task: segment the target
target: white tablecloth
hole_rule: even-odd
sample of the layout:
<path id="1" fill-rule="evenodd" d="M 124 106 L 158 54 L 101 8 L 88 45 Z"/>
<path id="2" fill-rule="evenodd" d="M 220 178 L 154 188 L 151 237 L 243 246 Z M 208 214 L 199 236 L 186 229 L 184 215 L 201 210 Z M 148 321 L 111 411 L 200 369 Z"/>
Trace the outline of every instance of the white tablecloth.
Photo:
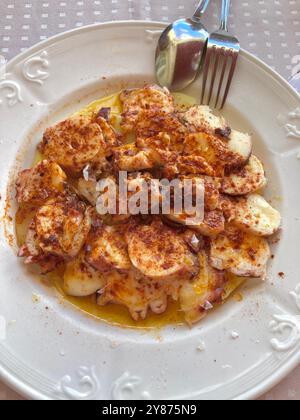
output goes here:
<path id="1" fill-rule="evenodd" d="M 168 22 L 178 18 L 191 15 L 197 2 L 192 0 L 42 0 L 0 0 L 0 58 L 8 60 L 38 42 L 58 33 L 77 27 L 89 24 L 114 20 L 137 19 L 155 20 Z M 238 36 L 243 47 L 259 57 L 276 70 L 284 77 L 289 80 L 300 71 L 300 0 L 232 0 L 232 5 L 229 29 Z M 300 366 L 292 375 L 263 398 L 270 399 L 300 400 Z M 212 30 L 218 26 L 218 18 L 220 11 L 221 0 L 212 0 L 204 20 L 207 27 Z M 0 381 L 0 400 L 21 398 Z"/>

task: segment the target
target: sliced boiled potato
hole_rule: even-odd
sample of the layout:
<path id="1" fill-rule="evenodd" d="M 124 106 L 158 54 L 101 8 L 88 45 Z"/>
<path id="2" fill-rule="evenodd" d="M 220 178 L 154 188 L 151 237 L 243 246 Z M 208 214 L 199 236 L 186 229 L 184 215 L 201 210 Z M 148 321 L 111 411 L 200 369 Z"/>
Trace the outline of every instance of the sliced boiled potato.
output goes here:
<path id="1" fill-rule="evenodd" d="M 192 107 L 186 112 L 185 112 L 183 116 L 183 120 L 189 125 L 193 127 L 202 132 L 209 134 L 215 135 L 219 132 L 228 132 L 228 126 L 224 117 L 214 115 L 208 106 L 197 105 Z"/>
<path id="2" fill-rule="evenodd" d="M 259 194 L 252 194 L 247 197 L 238 199 L 235 203 L 235 213 L 234 224 L 243 230 L 247 231 L 260 236 L 271 236 L 279 229 L 281 222 L 281 214 L 276 210 Z"/>
<path id="3" fill-rule="evenodd" d="M 127 271 L 131 269 L 131 263 L 128 255 L 126 242 L 124 236 L 124 230 L 122 226 L 104 226 L 98 230 L 94 238 L 88 242 L 87 262 L 95 269 L 103 273 L 115 270 L 122 272 Z"/>
<path id="4" fill-rule="evenodd" d="M 243 167 L 250 158 L 252 150 L 252 142 L 251 137 L 246 134 L 240 133 L 236 131 L 232 131 L 229 137 L 225 139 L 218 136 L 205 133 L 191 133 L 185 137 L 184 146 L 184 151 L 185 153 L 203 157 L 214 169 L 216 176 L 223 177 L 225 172 L 225 168 L 228 170 Z"/>
<path id="5" fill-rule="evenodd" d="M 251 135 L 234 130 L 232 130 L 229 137 L 228 146 L 229 150 L 234 154 L 234 158 L 230 166 L 233 167 L 240 167 L 246 164 L 251 156 L 253 147 Z"/>
<path id="6" fill-rule="evenodd" d="M 224 285 L 226 281 L 226 274 L 213 268 L 210 266 L 208 257 L 204 251 L 201 251 L 198 255 L 200 269 L 198 275 L 194 278 L 192 282 L 186 282 L 183 286 L 180 292 L 180 305 L 181 309 L 184 313 L 185 319 L 188 324 L 191 325 L 203 318 L 208 310 L 213 308 L 213 303 L 221 303 L 223 290 L 224 290 Z"/>
<path id="7" fill-rule="evenodd" d="M 265 186 L 267 182 L 263 165 L 260 161 L 256 156 L 252 155 L 249 160 L 248 164 L 241 169 L 235 170 L 228 176 L 223 179 L 222 184 L 222 192 L 233 196 L 244 195 L 257 191 Z"/>
<path id="8" fill-rule="evenodd" d="M 82 253 L 74 260 L 66 264 L 66 269 L 64 275 L 64 290 L 67 295 L 78 297 L 82 297 L 89 296 L 95 293 L 104 287 L 106 283 L 105 277 L 100 273 L 92 268 L 89 264 L 85 263 L 84 254 Z"/>
<path id="9" fill-rule="evenodd" d="M 106 145 L 101 128 L 98 124 L 92 121 L 88 117 L 77 115 L 48 128 L 43 135 L 43 139 L 39 146 L 40 152 L 48 159 L 55 162 L 72 173 L 76 173 L 80 172 L 89 164 L 106 155 Z"/>
<path id="10" fill-rule="evenodd" d="M 167 90 L 155 85 L 150 86 L 145 86 L 144 88 L 140 89 L 125 90 L 121 92 L 120 99 L 123 105 L 123 116 L 122 127 L 125 132 L 134 131 L 136 124 L 141 116 L 145 112 L 154 111 L 157 113 L 162 112 L 160 113 L 172 114 L 174 111 L 174 100 L 171 94 Z"/>
<path id="11" fill-rule="evenodd" d="M 267 264 L 271 256 L 270 248 L 266 239 L 254 235 L 250 233 L 246 233 L 233 226 L 228 226 L 226 231 L 211 241 L 211 248 L 210 259 L 212 266 L 218 270 L 227 270 L 231 273 L 241 277 L 264 278 L 266 274 Z"/>
<path id="12" fill-rule="evenodd" d="M 225 227 L 225 219 L 221 211 L 216 210 L 214 211 L 208 212 L 205 214 L 203 222 L 195 224 L 190 222 L 191 217 L 186 214 L 174 214 L 174 212 L 164 216 L 169 220 L 173 222 L 188 226 L 191 229 L 196 231 L 202 235 L 210 237 L 214 237 L 224 231 Z"/>
<path id="13" fill-rule="evenodd" d="M 127 239 L 129 256 L 134 267 L 144 275 L 157 280 L 166 280 L 186 276 L 190 277 L 198 272 L 197 262 L 194 255 L 190 251 L 187 245 L 181 237 L 173 230 L 159 222 L 154 221 L 151 225 L 139 225 L 131 226 L 127 233 Z"/>
<path id="14" fill-rule="evenodd" d="M 175 107 L 180 111 L 184 110 L 182 109 L 187 109 L 193 106 L 197 105 L 197 99 L 191 96 L 184 94 L 180 92 L 174 92 L 176 93 L 172 93 L 172 94 L 174 98 Z"/>
<path id="15" fill-rule="evenodd" d="M 224 231 L 225 227 L 225 219 L 223 214 L 221 211 L 215 210 L 216 211 L 207 212 L 205 215 L 203 223 L 202 223 L 198 225 L 191 225 L 190 228 L 195 230 L 199 233 L 205 236 L 212 237 L 213 237 L 219 234 Z"/>

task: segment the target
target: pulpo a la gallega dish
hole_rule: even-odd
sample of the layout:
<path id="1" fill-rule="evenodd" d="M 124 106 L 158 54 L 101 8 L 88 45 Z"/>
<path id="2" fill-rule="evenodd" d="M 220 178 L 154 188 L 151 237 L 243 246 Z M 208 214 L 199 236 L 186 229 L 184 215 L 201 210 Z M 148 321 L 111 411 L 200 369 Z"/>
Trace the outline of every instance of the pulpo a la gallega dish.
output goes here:
<path id="1" fill-rule="evenodd" d="M 207 106 L 179 106 L 171 93 L 156 86 L 146 86 L 140 89 L 126 90 L 105 100 L 97 101 L 69 118 L 47 129 L 38 147 L 39 157 L 34 166 L 21 172 L 16 183 L 17 199 L 23 223 L 26 219 L 26 231 L 20 246 L 19 255 L 27 265 L 37 265 L 43 274 L 59 269 L 62 274 L 65 294 L 78 297 L 96 295 L 98 305 L 115 304 L 125 306 L 134 320 L 145 319 L 150 313 L 163 314 L 171 301 L 177 301 L 186 321 L 190 325 L 198 322 L 213 307 L 225 301 L 229 294 L 246 278 L 265 278 L 271 254 L 268 239 L 280 228 L 281 218 L 279 212 L 271 207 L 261 193 L 267 182 L 263 164 L 252 152 L 252 137 L 230 127 L 224 118 L 213 114 Z M 188 214 L 175 212 L 171 205 L 168 215 L 159 211 L 154 214 L 131 214 L 130 210 L 121 214 L 119 210 L 121 206 L 119 180 L 120 173 L 127 173 L 127 184 L 139 188 L 141 180 L 149 189 L 155 179 L 179 180 L 179 185 L 189 179 L 195 186 L 200 181 L 204 191 L 204 219 L 190 226 Z M 116 186 L 116 210 L 114 214 L 100 214 L 97 205 L 104 192 L 101 188 L 103 184 Z M 159 208 L 162 200 L 158 192 Z"/>

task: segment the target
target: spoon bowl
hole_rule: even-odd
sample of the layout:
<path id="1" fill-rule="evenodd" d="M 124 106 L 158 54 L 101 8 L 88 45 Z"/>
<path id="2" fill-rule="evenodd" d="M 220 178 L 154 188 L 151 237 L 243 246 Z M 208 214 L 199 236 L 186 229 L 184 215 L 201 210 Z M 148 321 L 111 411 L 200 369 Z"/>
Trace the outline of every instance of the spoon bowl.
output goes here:
<path id="1" fill-rule="evenodd" d="M 192 83 L 196 78 L 201 68 L 202 61 L 204 56 L 209 33 L 203 25 L 200 20 L 210 0 L 203 0 L 200 4 L 197 10 L 192 18 L 185 19 L 181 19 L 168 26 L 162 34 L 159 40 L 156 53 L 156 73 L 159 84 L 173 90 L 182 90 Z"/>

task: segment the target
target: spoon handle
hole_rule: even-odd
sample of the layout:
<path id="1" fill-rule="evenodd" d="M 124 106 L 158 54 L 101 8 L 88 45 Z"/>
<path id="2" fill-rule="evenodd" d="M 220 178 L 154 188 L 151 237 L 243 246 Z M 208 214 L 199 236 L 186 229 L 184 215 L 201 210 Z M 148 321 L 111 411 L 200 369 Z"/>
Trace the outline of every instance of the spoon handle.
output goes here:
<path id="1" fill-rule="evenodd" d="M 195 18 L 200 19 L 203 15 L 205 12 L 208 5 L 210 1 L 211 0 L 201 0 L 193 16 Z"/>
<path id="2" fill-rule="evenodd" d="M 230 6 L 230 0 L 222 0 L 222 4 L 221 19 L 221 24 L 220 29 L 228 32 L 228 21 Z"/>

